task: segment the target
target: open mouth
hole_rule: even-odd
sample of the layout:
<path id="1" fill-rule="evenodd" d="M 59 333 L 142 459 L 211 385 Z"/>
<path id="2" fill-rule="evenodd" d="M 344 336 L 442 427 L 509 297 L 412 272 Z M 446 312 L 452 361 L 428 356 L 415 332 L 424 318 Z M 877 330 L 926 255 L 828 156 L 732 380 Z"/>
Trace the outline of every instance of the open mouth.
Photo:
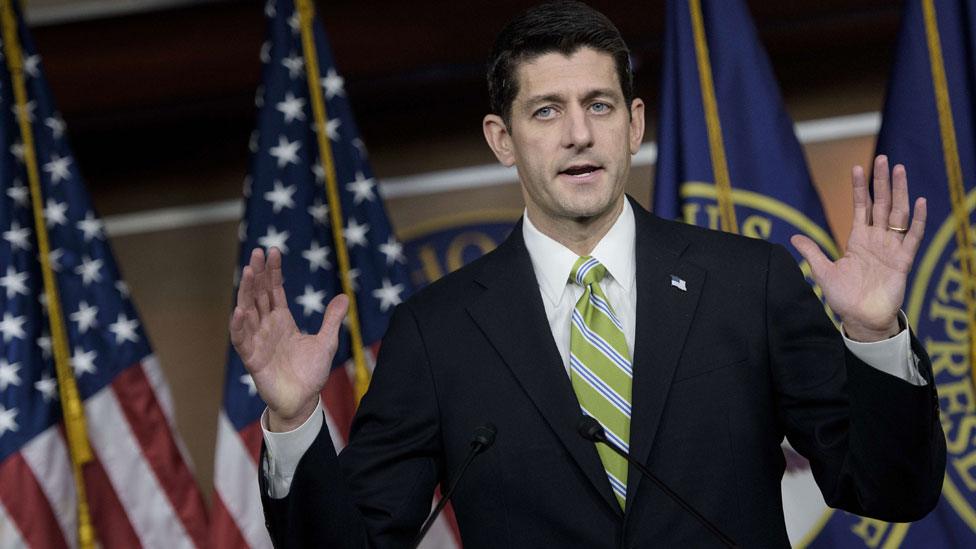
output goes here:
<path id="1" fill-rule="evenodd" d="M 562 175 L 566 175 L 581 179 L 585 178 L 602 169 L 600 166 L 588 164 L 577 165 L 571 166 L 559 172 Z"/>

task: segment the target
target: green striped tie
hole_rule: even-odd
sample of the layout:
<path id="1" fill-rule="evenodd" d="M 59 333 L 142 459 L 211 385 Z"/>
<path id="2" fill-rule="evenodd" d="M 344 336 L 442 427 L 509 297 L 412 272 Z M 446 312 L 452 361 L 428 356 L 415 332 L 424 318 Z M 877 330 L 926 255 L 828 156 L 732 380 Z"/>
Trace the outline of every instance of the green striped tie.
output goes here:
<path id="1" fill-rule="evenodd" d="M 583 413 L 596 419 L 604 428 L 609 439 L 629 453 L 632 383 L 632 363 L 622 327 L 599 284 L 607 273 L 606 268 L 593 258 L 586 256 L 578 259 L 570 274 L 570 281 L 584 287 L 584 293 L 575 306 L 571 322 L 570 377 Z M 626 507 L 627 461 L 604 445 L 597 444 L 597 449 L 615 495 L 621 507 Z"/>

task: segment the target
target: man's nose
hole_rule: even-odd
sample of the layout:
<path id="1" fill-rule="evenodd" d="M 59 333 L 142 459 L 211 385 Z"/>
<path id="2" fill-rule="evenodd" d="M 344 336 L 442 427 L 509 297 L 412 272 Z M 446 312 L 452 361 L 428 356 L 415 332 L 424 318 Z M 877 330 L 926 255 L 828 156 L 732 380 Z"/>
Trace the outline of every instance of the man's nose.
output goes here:
<path id="1" fill-rule="evenodd" d="M 564 120 L 565 125 L 564 129 L 563 142 L 564 147 L 569 148 L 584 149 L 593 146 L 593 134 L 589 119 L 584 108 L 578 106 L 569 109 Z"/>

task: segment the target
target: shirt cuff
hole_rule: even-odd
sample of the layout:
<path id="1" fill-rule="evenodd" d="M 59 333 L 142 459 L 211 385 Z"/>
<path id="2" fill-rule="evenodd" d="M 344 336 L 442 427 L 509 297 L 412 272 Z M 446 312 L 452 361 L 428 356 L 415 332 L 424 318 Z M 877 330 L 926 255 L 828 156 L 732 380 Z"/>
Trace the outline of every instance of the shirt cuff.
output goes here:
<path id="1" fill-rule="evenodd" d="M 271 432 L 268 428 L 268 408 L 261 415 L 261 425 L 266 446 L 266 456 L 262 466 L 264 472 L 268 480 L 268 495 L 274 499 L 281 499 L 288 495 L 291 483 L 300 460 L 319 434 L 324 420 L 322 404 L 320 399 L 315 409 L 308 419 L 300 426 L 292 431 L 282 432 Z"/>
<path id="2" fill-rule="evenodd" d="M 885 340 L 874 342 L 859 342 L 848 338 L 842 327 L 841 332 L 846 346 L 856 357 L 871 367 L 898 378 L 917 386 L 926 386 L 927 382 L 918 370 L 918 358 L 911 349 L 911 341 L 909 332 L 907 328 L 902 329 L 897 335 Z M 904 312 L 899 311 L 899 325 L 907 327 L 908 323 Z"/>

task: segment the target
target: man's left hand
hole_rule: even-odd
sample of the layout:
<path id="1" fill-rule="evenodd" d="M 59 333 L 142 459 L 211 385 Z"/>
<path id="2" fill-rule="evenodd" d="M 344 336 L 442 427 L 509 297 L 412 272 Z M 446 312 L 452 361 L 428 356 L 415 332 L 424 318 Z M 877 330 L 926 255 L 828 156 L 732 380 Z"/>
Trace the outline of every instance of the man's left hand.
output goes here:
<path id="1" fill-rule="evenodd" d="M 854 211 L 852 228 L 844 256 L 831 262 L 811 239 L 802 235 L 793 235 L 791 242 L 811 266 L 813 278 L 823 291 L 828 305 L 842 320 L 846 334 L 853 340 L 868 342 L 886 339 L 900 332 L 897 315 L 903 301 L 909 273 L 924 233 L 926 213 L 925 198 L 917 198 L 910 222 L 907 176 L 904 166 L 897 164 L 889 174 L 888 159 L 881 154 L 874 161 L 874 204 L 869 196 L 864 170 L 860 165 L 852 169 Z"/>

